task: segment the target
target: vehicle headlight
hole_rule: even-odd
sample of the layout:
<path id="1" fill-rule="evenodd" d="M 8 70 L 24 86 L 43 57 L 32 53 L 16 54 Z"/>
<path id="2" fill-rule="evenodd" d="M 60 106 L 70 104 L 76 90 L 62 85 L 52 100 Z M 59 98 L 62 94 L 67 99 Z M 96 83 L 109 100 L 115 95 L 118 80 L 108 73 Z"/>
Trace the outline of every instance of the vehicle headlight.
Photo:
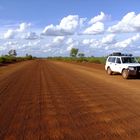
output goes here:
<path id="1" fill-rule="evenodd" d="M 129 67 L 129 70 L 135 70 L 134 67 Z"/>

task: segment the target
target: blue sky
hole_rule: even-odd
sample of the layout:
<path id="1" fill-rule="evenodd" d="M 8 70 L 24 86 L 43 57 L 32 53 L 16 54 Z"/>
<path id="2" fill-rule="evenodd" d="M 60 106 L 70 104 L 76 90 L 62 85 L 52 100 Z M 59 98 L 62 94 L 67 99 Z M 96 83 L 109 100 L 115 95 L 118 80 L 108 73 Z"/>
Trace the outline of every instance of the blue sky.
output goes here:
<path id="1" fill-rule="evenodd" d="M 77 0 L 15 0 L 0 0 L 0 54 L 5 54 L 11 49 L 16 49 L 19 55 L 25 55 L 26 53 L 30 53 L 37 56 L 68 56 L 71 48 L 74 47 L 78 48 L 80 52 L 84 52 L 88 56 L 92 55 L 99 56 L 103 56 L 114 51 L 122 51 L 128 53 L 132 52 L 136 55 L 140 55 L 140 33 L 140 11 L 139 4 L 140 6 L 140 1 L 136 0 L 87 0 L 83 1 Z"/>
<path id="2" fill-rule="evenodd" d="M 114 20 L 118 20 L 119 19 L 127 13 L 132 11 L 139 12 L 139 9 L 140 1 L 136 0 L 106 0 L 108 1 L 102 0 L 87 0 L 83 1 L 77 0 L 9 0 L 0 0 L 0 8 L 2 13 L 0 15 L 0 19 L 8 20 L 22 21 L 22 20 L 31 22 L 32 21 L 37 22 L 41 22 L 41 24 L 49 24 L 53 23 L 55 24 L 65 16 L 69 15 L 73 15 L 77 14 L 82 17 L 92 18 L 93 16 L 98 14 L 99 12 L 103 11 L 104 13 L 111 14 Z"/>

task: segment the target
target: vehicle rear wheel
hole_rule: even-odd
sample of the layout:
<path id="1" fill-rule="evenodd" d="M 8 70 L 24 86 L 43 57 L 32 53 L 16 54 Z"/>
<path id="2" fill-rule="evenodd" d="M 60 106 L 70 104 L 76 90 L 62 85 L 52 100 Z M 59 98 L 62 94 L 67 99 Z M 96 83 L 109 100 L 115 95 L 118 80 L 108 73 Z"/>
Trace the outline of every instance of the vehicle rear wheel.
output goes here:
<path id="1" fill-rule="evenodd" d="M 123 69 L 122 76 L 124 79 L 128 79 L 129 77 L 129 75 L 128 70 L 125 69 L 124 71 Z"/>
<path id="2" fill-rule="evenodd" d="M 109 66 L 107 69 L 107 73 L 108 75 L 112 75 L 112 72 Z"/>

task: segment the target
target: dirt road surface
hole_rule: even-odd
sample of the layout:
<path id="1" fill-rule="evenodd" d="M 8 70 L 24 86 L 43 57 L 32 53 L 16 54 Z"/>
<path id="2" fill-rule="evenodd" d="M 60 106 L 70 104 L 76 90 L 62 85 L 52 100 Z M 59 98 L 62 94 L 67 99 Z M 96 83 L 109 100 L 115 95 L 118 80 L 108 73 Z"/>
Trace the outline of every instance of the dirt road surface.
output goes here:
<path id="1" fill-rule="evenodd" d="M 0 67 L 0 140 L 140 140 L 140 80 L 138 79 L 124 80 L 120 75 L 108 76 L 103 69 L 103 65 L 88 64 L 82 64 L 80 65 L 61 62 L 53 62 L 45 60 L 34 60 L 8 66 L 4 68 Z"/>

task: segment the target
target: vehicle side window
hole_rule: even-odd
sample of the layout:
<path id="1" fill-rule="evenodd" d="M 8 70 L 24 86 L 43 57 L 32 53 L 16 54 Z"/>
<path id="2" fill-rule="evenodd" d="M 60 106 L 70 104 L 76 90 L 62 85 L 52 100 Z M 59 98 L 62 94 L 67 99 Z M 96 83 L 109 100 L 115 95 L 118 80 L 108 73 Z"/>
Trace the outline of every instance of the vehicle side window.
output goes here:
<path id="1" fill-rule="evenodd" d="M 109 57 L 108 62 L 116 63 L 115 62 L 116 58 L 114 57 Z"/>
<path id="2" fill-rule="evenodd" d="M 108 60 L 108 62 L 111 62 L 111 57 L 109 57 Z"/>
<path id="3" fill-rule="evenodd" d="M 108 62 L 111 62 L 111 57 L 109 57 L 108 60 Z"/>
<path id="4" fill-rule="evenodd" d="M 116 58 L 116 63 L 121 64 L 121 62 L 120 58 Z"/>

